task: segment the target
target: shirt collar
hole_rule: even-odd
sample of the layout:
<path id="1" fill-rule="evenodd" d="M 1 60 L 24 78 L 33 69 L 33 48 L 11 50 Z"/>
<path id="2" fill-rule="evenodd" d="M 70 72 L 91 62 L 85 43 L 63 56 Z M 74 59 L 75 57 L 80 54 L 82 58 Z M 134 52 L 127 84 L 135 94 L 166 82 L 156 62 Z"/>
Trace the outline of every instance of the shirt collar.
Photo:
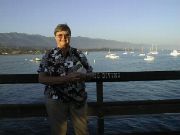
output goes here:
<path id="1" fill-rule="evenodd" d="M 71 56 L 72 54 L 72 47 L 70 45 L 67 53 L 67 56 Z M 56 47 L 55 50 L 57 50 L 57 54 L 58 53 L 62 54 L 62 49 L 58 47 Z"/>

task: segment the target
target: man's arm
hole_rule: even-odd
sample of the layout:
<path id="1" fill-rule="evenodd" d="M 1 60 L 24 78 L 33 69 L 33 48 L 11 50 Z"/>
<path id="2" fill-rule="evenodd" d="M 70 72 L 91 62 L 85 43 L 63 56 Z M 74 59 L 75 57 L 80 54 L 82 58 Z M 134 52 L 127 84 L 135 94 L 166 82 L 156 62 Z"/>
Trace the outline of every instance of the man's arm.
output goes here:
<path id="1" fill-rule="evenodd" d="M 63 84 L 73 82 L 79 82 L 84 81 L 91 78 L 92 76 L 92 74 L 79 73 L 77 72 L 71 73 L 67 75 L 63 76 L 53 76 L 47 75 L 49 74 L 45 72 L 41 72 L 39 73 L 39 77 L 38 79 L 40 83 L 50 85 L 59 84 Z"/>
<path id="2" fill-rule="evenodd" d="M 50 76 L 48 73 L 44 72 L 40 72 L 39 74 L 38 81 L 43 84 L 51 85 L 58 84 L 65 84 L 63 83 L 67 82 L 67 77 L 65 76 L 60 77 L 62 76 Z"/>

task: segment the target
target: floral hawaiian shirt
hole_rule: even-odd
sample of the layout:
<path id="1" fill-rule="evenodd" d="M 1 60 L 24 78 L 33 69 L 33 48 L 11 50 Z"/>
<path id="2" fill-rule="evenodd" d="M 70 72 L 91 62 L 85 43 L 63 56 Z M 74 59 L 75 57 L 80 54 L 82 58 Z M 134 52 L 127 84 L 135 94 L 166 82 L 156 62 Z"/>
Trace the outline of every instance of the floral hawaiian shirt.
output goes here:
<path id="1" fill-rule="evenodd" d="M 64 76 L 72 72 L 81 72 L 85 73 L 88 72 L 92 72 L 92 68 L 89 64 L 85 55 L 79 50 L 78 50 L 75 48 L 70 47 L 69 50 L 67 57 L 64 57 L 60 48 L 54 48 L 46 53 L 42 58 L 41 62 L 39 66 L 38 72 L 46 72 L 51 76 Z M 85 90 L 85 82 L 78 82 L 76 83 L 70 83 L 54 85 L 47 85 L 46 84 L 44 93 L 47 98 L 55 99 L 60 100 L 67 103 L 68 102 L 72 102 L 72 101 L 76 103 L 81 104 L 85 102 L 87 98 L 87 93 Z"/>

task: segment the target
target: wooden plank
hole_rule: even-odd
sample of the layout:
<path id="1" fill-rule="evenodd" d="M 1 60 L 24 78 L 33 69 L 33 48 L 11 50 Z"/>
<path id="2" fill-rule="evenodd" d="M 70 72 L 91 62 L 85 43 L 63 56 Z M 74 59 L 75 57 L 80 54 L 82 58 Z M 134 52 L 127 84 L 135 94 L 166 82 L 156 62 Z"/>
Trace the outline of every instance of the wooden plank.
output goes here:
<path id="1" fill-rule="evenodd" d="M 86 81 L 89 82 L 115 82 L 132 81 L 149 81 L 166 80 L 180 80 L 180 72 L 179 70 L 177 71 L 152 71 L 134 72 L 95 72 L 94 77 L 93 79 Z M 38 83 L 38 74 L 0 74 L 0 84 L 8 84 L 25 83 Z"/>
<path id="2" fill-rule="evenodd" d="M 149 81 L 166 80 L 179 80 L 180 78 L 180 72 L 179 70 L 177 71 L 151 71 L 135 72 L 96 72 L 95 75 L 94 79 L 90 80 L 93 81 L 111 82 L 115 82 L 130 81 Z"/>
<path id="3" fill-rule="evenodd" d="M 148 132 L 139 132 L 129 133 L 125 133 L 111 134 L 112 135 L 180 135 L 180 131 L 152 131 Z"/>
<path id="4" fill-rule="evenodd" d="M 96 82 L 96 90 L 97 96 L 96 94 L 97 98 L 98 111 L 98 115 L 96 116 L 98 116 L 97 123 L 98 127 L 97 128 L 97 134 L 99 135 L 103 135 L 104 133 L 104 116 L 102 108 L 103 102 L 103 82 Z"/>
<path id="5" fill-rule="evenodd" d="M 89 105 L 88 111 L 88 115 L 91 116 L 98 116 L 99 112 L 103 111 L 103 116 L 107 116 L 126 115 L 130 115 L 149 114 L 170 113 L 180 113 L 180 99 L 171 99 L 167 100 L 152 100 L 132 101 L 125 101 L 113 102 L 109 102 L 103 103 L 101 107 L 95 102 L 88 102 L 88 107 Z M 46 107 L 42 104 L 0 104 L 0 118 L 8 118 L 27 117 L 34 117 L 47 116 L 45 108 Z M 99 117 L 102 118 L 104 117 Z"/>
<path id="6" fill-rule="evenodd" d="M 34 117 L 47 116 L 45 106 L 42 104 L 0 104 L 0 118 L 17 118 L 30 117 Z"/>
<path id="7" fill-rule="evenodd" d="M 38 83 L 38 74 L 0 74 L 0 84 L 18 84 L 23 83 L 21 84 L 26 83 Z"/>
<path id="8" fill-rule="evenodd" d="M 97 102 L 98 104 L 102 104 L 103 102 L 103 82 L 97 82 L 96 85 L 96 92 L 97 96 L 96 94 Z"/>

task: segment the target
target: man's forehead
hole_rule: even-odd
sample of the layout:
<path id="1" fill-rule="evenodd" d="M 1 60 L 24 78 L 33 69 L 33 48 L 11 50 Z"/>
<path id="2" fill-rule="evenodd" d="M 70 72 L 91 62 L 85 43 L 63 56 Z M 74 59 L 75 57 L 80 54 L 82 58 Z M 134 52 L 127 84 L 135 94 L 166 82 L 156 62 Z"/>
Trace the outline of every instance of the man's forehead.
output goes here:
<path id="1" fill-rule="evenodd" d="M 69 34 L 69 32 L 67 31 L 59 31 L 55 34 Z"/>

